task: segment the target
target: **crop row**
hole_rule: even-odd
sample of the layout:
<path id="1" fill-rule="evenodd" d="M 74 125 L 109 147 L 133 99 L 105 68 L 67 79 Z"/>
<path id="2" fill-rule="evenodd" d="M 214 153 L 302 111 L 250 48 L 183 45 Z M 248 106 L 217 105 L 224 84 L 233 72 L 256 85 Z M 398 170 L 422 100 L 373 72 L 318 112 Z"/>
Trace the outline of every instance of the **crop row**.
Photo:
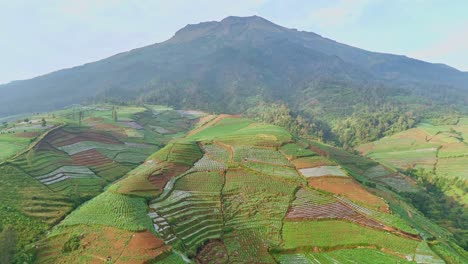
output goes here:
<path id="1" fill-rule="evenodd" d="M 293 166 L 289 162 L 284 155 L 274 149 L 264 148 L 256 148 L 249 146 L 234 146 L 234 162 L 253 162 L 268 163 L 274 165 L 289 166 Z"/>

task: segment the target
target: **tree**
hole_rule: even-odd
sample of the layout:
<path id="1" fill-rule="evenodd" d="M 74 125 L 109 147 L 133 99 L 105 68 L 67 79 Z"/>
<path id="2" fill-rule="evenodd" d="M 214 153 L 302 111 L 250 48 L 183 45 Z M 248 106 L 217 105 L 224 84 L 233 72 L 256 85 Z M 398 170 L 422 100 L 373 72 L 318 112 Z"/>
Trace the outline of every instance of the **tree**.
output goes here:
<path id="1" fill-rule="evenodd" d="M 112 112 L 112 118 L 116 123 L 118 119 L 118 118 L 116 109 L 114 108 L 116 107 L 113 107 Z"/>
<path id="2" fill-rule="evenodd" d="M 45 119 L 46 118 L 42 118 L 41 123 L 42 127 L 46 127 L 47 123 Z"/>
<path id="3" fill-rule="evenodd" d="M 3 124 L 2 122 L 3 128 L 7 128 L 8 126 L 8 122 L 4 121 Z"/>
<path id="4" fill-rule="evenodd" d="M 79 116 L 78 114 L 79 121 L 80 126 L 82 122 L 84 116 L 83 111 L 79 111 Z"/>
<path id="5" fill-rule="evenodd" d="M 15 253 L 16 241 L 16 235 L 14 230 L 12 226 L 8 225 L 3 230 L 0 234 L 0 263 L 12 263 L 13 261 L 13 257 Z"/>

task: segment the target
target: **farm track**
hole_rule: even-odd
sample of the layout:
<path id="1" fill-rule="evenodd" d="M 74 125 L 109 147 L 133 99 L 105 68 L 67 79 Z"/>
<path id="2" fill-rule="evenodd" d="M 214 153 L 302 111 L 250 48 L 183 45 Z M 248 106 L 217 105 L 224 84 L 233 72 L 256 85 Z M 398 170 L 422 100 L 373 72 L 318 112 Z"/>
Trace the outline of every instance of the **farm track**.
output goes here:
<path id="1" fill-rule="evenodd" d="M 213 126 L 223 119 L 227 117 L 236 117 L 236 116 L 224 114 L 222 114 L 215 117 L 215 118 L 200 126 L 200 127 L 190 131 L 191 132 L 187 133 L 187 136 L 191 136 L 200 132 L 204 130 L 209 127 Z"/>

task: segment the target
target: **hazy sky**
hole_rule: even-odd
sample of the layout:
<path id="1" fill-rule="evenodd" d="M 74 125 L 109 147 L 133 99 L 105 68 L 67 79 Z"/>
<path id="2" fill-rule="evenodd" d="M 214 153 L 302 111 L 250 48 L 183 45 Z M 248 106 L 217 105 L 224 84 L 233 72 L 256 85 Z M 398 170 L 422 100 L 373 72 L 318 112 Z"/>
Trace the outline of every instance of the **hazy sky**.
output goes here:
<path id="1" fill-rule="evenodd" d="M 462 0 L 282 0 L 151 0 L 55 0 L 0 0 L 0 83 L 29 78 L 63 68 L 74 66 L 104 58 L 117 53 L 168 39 L 179 29 L 187 24 L 221 19 L 230 15 L 243 16 L 258 15 L 284 26 L 314 32 L 337 41 L 370 50 L 406 55 L 432 62 L 442 62 L 468 72 L 468 0 Z"/>

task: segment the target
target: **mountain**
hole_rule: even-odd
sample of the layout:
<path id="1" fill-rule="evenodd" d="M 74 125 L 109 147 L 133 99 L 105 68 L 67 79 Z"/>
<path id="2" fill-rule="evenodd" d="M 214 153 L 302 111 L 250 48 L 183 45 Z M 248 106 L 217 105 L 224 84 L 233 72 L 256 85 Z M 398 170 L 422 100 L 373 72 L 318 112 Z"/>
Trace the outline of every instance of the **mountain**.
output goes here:
<path id="1" fill-rule="evenodd" d="M 110 98 L 121 100 L 146 100 L 173 105 L 177 107 L 194 107 L 222 112 L 238 112 L 246 108 L 245 101 L 256 96 L 266 101 L 282 100 L 297 109 L 306 107 L 310 102 L 318 100 L 323 105 L 353 105 L 364 100 L 372 101 L 401 96 L 419 98 L 436 103 L 463 105 L 467 102 L 468 74 L 442 64 L 434 64 L 401 56 L 371 52 L 339 43 L 316 34 L 282 27 L 260 17 L 228 17 L 218 22 L 206 22 L 184 27 L 167 41 L 121 53 L 103 60 L 55 72 L 28 80 L 16 81 L 0 86 L 0 116 L 20 113 L 51 110 L 72 104 Z M 334 95 L 347 93 L 346 103 L 333 101 Z"/>

